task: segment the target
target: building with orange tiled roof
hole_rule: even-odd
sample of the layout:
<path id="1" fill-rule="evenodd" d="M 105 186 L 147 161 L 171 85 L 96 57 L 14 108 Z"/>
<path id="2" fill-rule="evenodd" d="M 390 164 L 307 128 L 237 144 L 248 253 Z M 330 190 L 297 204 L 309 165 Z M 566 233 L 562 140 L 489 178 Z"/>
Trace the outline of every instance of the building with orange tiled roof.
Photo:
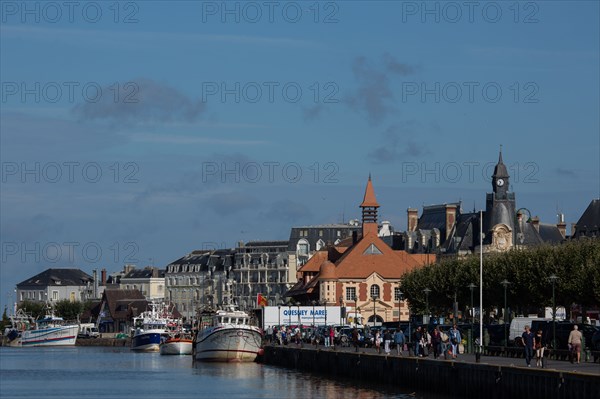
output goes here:
<path id="1" fill-rule="evenodd" d="M 379 237 L 377 220 L 379 204 L 376 199 L 371 177 L 369 176 L 363 201 L 360 206 L 362 210 L 362 234 L 356 234 L 349 240 L 345 240 L 336 245 L 330 245 L 315 253 L 298 271 L 298 283 L 285 295 L 305 304 L 319 303 L 331 306 L 344 306 L 350 316 L 361 308 L 370 322 L 376 322 L 408 320 L 409 316 L 407 304 L 401 299 L 399 282 L 402 275 L 409 271 L 423 266 L 428 262 L 435 262 L 435 256 L 424 254 L 411 254 L 401 250 L 394 250 Z"/>

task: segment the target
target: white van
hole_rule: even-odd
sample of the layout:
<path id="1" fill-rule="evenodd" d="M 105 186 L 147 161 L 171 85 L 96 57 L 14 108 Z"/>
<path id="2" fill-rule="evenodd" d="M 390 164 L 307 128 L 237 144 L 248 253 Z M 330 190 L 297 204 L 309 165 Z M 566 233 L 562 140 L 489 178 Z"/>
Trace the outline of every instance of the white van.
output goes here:
<path id="1" fill-rule="evenodd" d="M 81 323 L 79 327 L 78 339 L 79 338 L 98 338 L 100 335 L 98 329 L 94 323 Z"/>
<path id="2" fill-rule="evenodd" d="M 536 315 L 531 315 L 524 317 L 514 317 L 511 321 L 509 332 L 509 345 L 521 346 L 521 336 L 524 331 L 524 327 L 527 325 L 531 327 L 532 321 L 551 321 L 552 319 L 545 318 L 541 318 Z"/>

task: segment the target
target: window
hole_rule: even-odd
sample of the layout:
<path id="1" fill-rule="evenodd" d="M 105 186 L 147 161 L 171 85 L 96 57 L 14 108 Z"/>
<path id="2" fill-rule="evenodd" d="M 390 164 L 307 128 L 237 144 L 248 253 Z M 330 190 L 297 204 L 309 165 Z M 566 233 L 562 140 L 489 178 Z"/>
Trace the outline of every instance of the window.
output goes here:
<path id="1" fill-rule="evenodd" d="M 319 239 L 316 244 L 316 250 L 318 251 L 324 247 L 325 245 L 324 241 L 320 239 Z"/>
<path id="2" fill-rule="evenodd" d="M 395 301 L 399 301 L 401 299 L 400 296 L 401 291 L 399 287 L 395 287 L 394 290 L 394 299 Z"/>
<path id="3" fill-rule="evenodd" d="M 319 230 L 319 237 L 323 237 L 323 230 Z"/>
<path id="4" fill-rule="evenodd" d="M 354 302 L 356 300 L 354 299 L 356 296 L 356 288 L 354 287 L 347 287 L 346 290 L 346 301 L 350 301 Z"/>
<path id="5" fill-rule="evenodd" d="M 380 288 L 377 284 L 373 284 L 370 289 L 370 295 L 373 299 L 373 297 L 380 298 Z"/>
<path id="6" fill-rule="evenodd" d="M 58 301 L 59 299 L 59 292 L 57 291 L 52 291 L 52 300 L 54 301 Z"/>
<path id="7" fill-rule="evenodd" d="M 337 237 L 341 237 L 341 231 L 338 230 L 336 233 L 337 233 Z"/>
<path id="8" fill-rule="evenodd" d="M 300 239 L 297 245 L 297 252 L 299 256 L 308 256 L 310 248 L 309 245 L 308 241 L 304 239 Z"/>
<path id="9" fill-rule="evenodd" d="M 363 253 L 363 255 L 380 255 L 383 253 L 373 244 L 371 244 Z"/>

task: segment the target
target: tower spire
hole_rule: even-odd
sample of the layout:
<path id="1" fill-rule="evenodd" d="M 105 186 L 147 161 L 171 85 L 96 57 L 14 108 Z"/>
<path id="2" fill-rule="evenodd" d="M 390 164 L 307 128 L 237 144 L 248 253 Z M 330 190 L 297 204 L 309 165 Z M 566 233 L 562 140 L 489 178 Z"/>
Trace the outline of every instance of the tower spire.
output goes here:
<path id="1" fill-rule="evenodd" d="M 373 233 L 377 234 L 377 208 L 379 208 L 379 205 L 376 199 L 372 182 L 370 173 L 367 183 L 364 196 L 363 201 L 360 206 L 362 209 L 363 237 L 369 233 Z"/>

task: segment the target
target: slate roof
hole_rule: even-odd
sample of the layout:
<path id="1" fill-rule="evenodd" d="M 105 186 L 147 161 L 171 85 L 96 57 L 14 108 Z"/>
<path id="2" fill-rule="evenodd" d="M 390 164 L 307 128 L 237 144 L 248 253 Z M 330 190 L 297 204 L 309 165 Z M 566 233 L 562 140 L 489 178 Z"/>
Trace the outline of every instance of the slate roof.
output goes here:
<path id="1" fill-rule="evenodd" d="M 152 278 L 153 276 L 153 269 L 159 270 L 158 271 L 158 275 L 154 278 L 164 278 L 165 276 L 165 270 L 156 268 L 146 267 L 148 268 L 140 269 L 136 269 L 132 270 L 124 276 L 121 278 L 126 278 L 124 279 L 130 278 L 134 279 L 147 278 Z"/>
<path id="2" fill-rule="evenodd" d="M 234 260 L 235 250 L 229 249 L 220 249 L 211 251 L 197 250 L 170 263 L 167 267 L 173 265 L 193 265 L 195 266 L 200 265 L 200 271 L 208 271 L 208 266 L 216 266 L 218 271 L 222 271 L 226 266 L 233 266 Z"/>
<path id="3" fill-rule="evenodd" d="M 89 275 L 79 269 L 55 268 L 50 268 L 16 285 L 18 288 L 23 287 L 35 287 L 58 286 L 85 286 L 93 283 L 93 278 Z"/>
<path id="4" fill-rule="evenodd" d="M 575 237 L 586 236 L 599 235 L 600 219 L 600 199 L 593 199 L 588 206 L 579 219 L 576 225 Z"/>
<path id="5" fill-rule="evenodd" d="M 553 244 L 557 244 L 562 242 L 566 239 L 562 235 L 557 225 L 552 224 L 540 223 L 539 226 L 539 234 L 544 243 Z"/>

